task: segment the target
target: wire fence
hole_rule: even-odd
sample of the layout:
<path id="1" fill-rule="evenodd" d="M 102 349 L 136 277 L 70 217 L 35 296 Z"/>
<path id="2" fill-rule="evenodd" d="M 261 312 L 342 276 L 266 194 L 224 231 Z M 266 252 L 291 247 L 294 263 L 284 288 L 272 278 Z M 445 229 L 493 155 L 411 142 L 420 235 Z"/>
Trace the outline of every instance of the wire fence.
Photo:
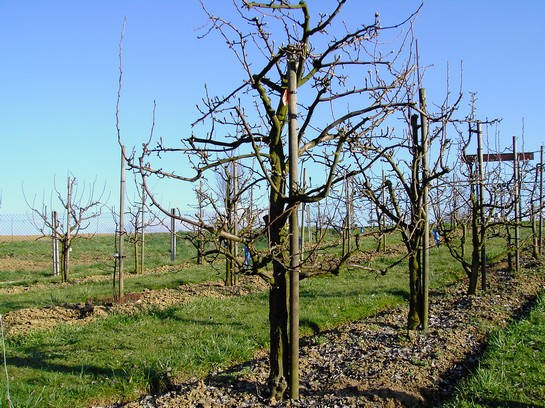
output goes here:
<path id="1" fill-rule="evenodd" d="M 5 241 L 10 239 L 17 240 L 23 237 L 37 237 L 44 236 L 47 230 L 44 231 L 43 221 L 29 213 L 21 213 L 19 214 L 0 214 L 0 238 Z M 88 235 L 99 234 L 113 234 L 118 230 L 117 222 L 111 214 L 103 214 L 89 220 L 84 224 L 85 228 L 81 232 Z M 167 216 L 162 219 L 158 219 L 152 224 L 145 227 L 146 232 L 153 233 L 170 232 L 171 222 Z M 135 228 L 128 223 L 125 226 L 125 231 L 131 231 Z M 63 224 L 65 220 L 65 215 L 59 214 L 59 223 Z"/>
<path id="2" fill-rule="evenodd" d="M 31 214 L 0 214 L 0 236 L 5 239 L 11 237 L 13 238 L 21 236 L 36 236 L 40 234 L 33 222 Z"/>
<path id="3" fill-rule="evenodd" d="M 23 213 L 19 214 L 0 214 L 0 236 L 4 241 L 11 239 L 16 240 L 22 237 L 39 237 L 43 235 L 43 222 L 35 217 L 30 213 Z M 85 234 L 113 234 L 116 230 L 116 225 L 114 220 L 111 215 L 102 215 L 88 221 L 87 226 L 84 231 Z M 64 223 L 62 217 L 59 222 Z"/>
<path id="4" fill-rule="evenodd" d="M 54 272 L 55 252 L 53 230 L 44 227 L 44 221 L 29 214 L 0 214 L 0 283 L 39 276 L 47 276 Z M 112 215 L 101 215 L 89 220 L 77 239 L 74 239 L 70 252 L 70 263 L 72 267 L 80 267 L 83 274 L 91 270 L 95 273 L 111 271 L 116 251 L 118 226 Z M 180 258 L 190 256 L 196 251 L 187 237 L 186 230 L 179 222 L 173 223 L 170 218 L 166 217 L 144 228 L 146 253 L 144 264 L 146 268 L 155 268 L 170 264 Z M 137 272 L 136 268 L 141 259 L 141 249 L 136 250 L 136 245 L 140 245 L 141 237 L 141 229 L 135 234 L 133 225 L 125 225 L 125 257 L 128 270 Z M 58 221 L 62 225 L 65 220 L 62 215 Z M 175 234 L 171 234 L 173 225 Z"/>

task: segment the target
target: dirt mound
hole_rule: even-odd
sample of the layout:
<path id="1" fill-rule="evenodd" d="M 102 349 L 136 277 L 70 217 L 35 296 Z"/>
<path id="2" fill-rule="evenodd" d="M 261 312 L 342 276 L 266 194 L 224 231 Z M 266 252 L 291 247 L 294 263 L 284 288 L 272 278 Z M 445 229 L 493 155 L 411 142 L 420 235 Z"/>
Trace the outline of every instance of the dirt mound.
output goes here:
<path id="1" fill-rule="evenodd" d="M 61 305 L 42 308 L 34 308 L 22 309 L 6 313 L 2 318 L 7 335 L 20 335 L 25 334 L 32 330 L 47 330 L 59 324 L 84 324 L 101 317 L 114 313 L 123 313 L 132 315 L 148 308 L 165 308 L 177 304 L 186 302 L 197 297 L 204 297 L 223 298 L 242 295 L 263 290 L 267 287 L 262 280 L 256 277 L 245 277 L 240 280 L 238 287 L 226 287 L 222 282 L 209 282 L 198 284 L 182 285 L 174 289 L 146 290 L 144 292 L 127 294 L 121 304 L 115 303 L 110 303 L 103 305 L 94 305 L 90 303 L 80 303 L 76 304 L 68 303 Z"/>

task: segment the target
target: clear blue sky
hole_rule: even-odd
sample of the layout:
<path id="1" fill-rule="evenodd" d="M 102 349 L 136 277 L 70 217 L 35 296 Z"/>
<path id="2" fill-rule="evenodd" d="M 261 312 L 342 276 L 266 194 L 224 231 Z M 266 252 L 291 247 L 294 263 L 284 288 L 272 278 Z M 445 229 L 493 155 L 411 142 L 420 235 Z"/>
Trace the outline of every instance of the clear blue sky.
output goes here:
<path id="1" fill-rule="evenodd" d="M 23 197 L 23 189 L 29 199 L 41 204 L 44 194 L 48 202 L 55 181 L 63 189 L 69 171 L 82 183 L 104 183 L 113 203 L 117 202 L 119 171 L 119 150 L 115 126 L 115 111 L 118 75 L 118 47 L 123 18 L 127 18 L 123 50 L 124 80 L 120 115 L 122 136 L 127 146 L 138 145 L 149 136 L 154 99 L 157 105 L 155 134 L 166 139 L 181 138 L 190 135 L 190 123 L 198 116 L 195 106 L 202 96 L 205 82 L 217 94 L 240 83 L 241 77 L 234 59 L 219 37 L 197 40 L 198 28 L 207 22 L 197 0 L 156 1 L 128 0 L 61 1 L 0 0 L 0 190 L 2 194 L 1 213 L 8 214 L 29 212 Z M 513 135 L 521 135 L 523 117 L 525 121 L 525 151 L 537 151 L 545 139 L 543 129 L 545 122 L 545 2 L 541 0 L 524 1 L 494 0 L 428 0 L 416 21 L 415 31 L 418 38 L 422 65 L 431 65 L 426 72 L 426 89 L 444 89 L 446 66 L 450 62 L 452 82 L 458 84 L 459 64 L 463 60 L 463 89 L 465 93 L 478 92 L 477 114 L 481 118 L 504 118 L 499 128 L 503 148 L 509 146 Z M 351 17 L 368 23 L 379 10 L 383 24 L 397 22 L 418 6 L 419 0 L 370 1 L 351 0 L 347 6 L 352 8 Z M 168 204 L 184 209 L 192 199 L 191 189 L 163 193 Z M 220 16 L 231 9 L 231 1 L 205 0 L 209 8 Z M 311 1 L 317 5 L 330 2 Z"/>

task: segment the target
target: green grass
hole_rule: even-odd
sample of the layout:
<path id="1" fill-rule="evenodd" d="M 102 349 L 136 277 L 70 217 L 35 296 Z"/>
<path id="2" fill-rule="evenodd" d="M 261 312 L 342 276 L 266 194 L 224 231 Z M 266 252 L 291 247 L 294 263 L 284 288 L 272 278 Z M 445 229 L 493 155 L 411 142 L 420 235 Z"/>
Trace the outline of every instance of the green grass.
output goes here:
<path id="1" fill-rule="evenodd" d="M 111 297 L 113 293 L 111 276 L 114 269 L 113 255 L 114 249 L 113 236 L 97 235 L 89 239 L 82 238 L 75 241 L 71 257 L 71 269 L 68 283 L 60 284 L 60 277 L 51 276 L 50 261 L 51 242 L 46 239 L 22 239 L 14 241 L 0 241 L 0 260 L 4 260 L 0 265 L 0 288 L 24 288 L 24 291 L 19 290 L 12 293 L 3 293 L 0 303 L 0 314 L 23 308 L 52 306 L 68 302 L 75 303 L 89 300 L 96 301 Z M 194 261 L 195 248 L 185 239 L 179 237 L 177 247 L 177 261 L 170 262 L 170 234 L 147 234 L 146 239 L 146 257 L 145 266 L 148 273 L 141 275 L 131 273 L 134 269 L 134 260 L 130 245 L 126 245 L 127 255 L 125 267 L 125 292 L 140 292 L 146 289 L 172 288 L 183 284 L 222 279 L 220 275 L 209 266 L 197 266 Z M 103 279 L 82 283 L 82 279 L 91 277 L 103 277 Z"/>
<path id="2" fill-rule="evenodd" d="M 545 406 L 545 378 L 544 374 L 545 360 L 545 296 L 543 293 L 538 300 L 537 305 L 525 319 L 513 324 L 506 329 L 495 332 L 490 339 L 488 349 L 478 368 L 473 375 L 462 381 L 454 398 L 444 405 L 448 407 L 539 407 Z"/>
<path id="3" fill-rule="evenodd" d="M 266 305 L 265 295 L 227 300 L 201 299 L 161 311 L 151 311 L 134 316 L 117 315 L 83 326 L 61 326 L 50 332 L 36 332 L 29 336 L 19 337 L 9 343 L 8 358 L 12 399 L 17 407 L 70 407 L 85 406 L 94 401 L 111 401 L 135 398 L 143 391 L 160 391 L 171 376 L 201 376 L 213 369 L 226 366 L 230 361 L 243 361 L 249 359 L 255 349 L 264 347 L 267 333 L 263 310 Z M 219 308 L 223 313 L 216 313 Z"/>
<path id="4" fill-rule="evenodd" d="M 83 326 L 60 326 L 49 332 L 37 332 L 8 341 L 8 367 L 11 380 L 11 396 L 17 407 L 77 407 L 100 401 L 130 400 L 147 391 L 156 391 L 166 384 L 169 377 L 200 377 L 213 370 L 250 359 L 255 352 L 268 346 L 267 292 L 223 300 L 198 298 L 188 303 L 161 310 L 154 310 L 133 316 L 114 315 Z M 350 320 L 365 317 L 384 308 L 403 301 L 404 276 L 400 274 L 379 278 L 379 287 L 373 275 L 352 273 L 341 276 L 302 281 L 302 305 L 301 319 L 303 333 L 310 333 Z"/>
<path id="5" fill-rule="evenodd" d="M 3 293 L 0 303 L 0 313 L 6 313 L 10 311 L 24 308 L 53 306 L 65 303 L 76 303 L 88 301 L 99 302 L 112 297 L 113 293 L 112 279 L 107 277 L 99 281 L 69 283 L 65 284 L 55 283 L 38 286 L 28 286 L 23 292 Z M 196 266 L 181 269 L 175 266 L 153 273 L 137 275 L 127 273 L 124 283 L 126 293 L 141 292 L 147 289 L 152 290 L 164 288 L 174 288 L 183 284 L 195 283 L 213 280 L 221 280 L 221 275 L 208 265 Z"/>
<path id="6" fill-rule="evenodd" d="M 7 346 L 8 366 L 12 399 L 17 407 L 82 407 L 94 403 L 133 399 L 145 392 L 158 390 L 168 384 L 169 378 L 200 377 L 213 370 L 248 360 L 258 351 L 268 347 L 268 294 L 267 291 L 237 298 L 219 299 L 197 298 L 190 302 L 165 309 L 142 312 L 136 316 L 115 315 L 81 326 L 59 326 L 49 332 L 37 332 L 9 339 Z M 338 276 L 308 279 L 301 282 L 301 328 L 303 334 L 311 334 L 347 321 L 366 317 L 386 308 L 405 301 L 406 276 L 400 268 L 383 277 L 371 273 L 352 270 Z M 188 271 L 171 274 L 180 278 Z M 152 274 L 146 278 L 157 278 Z M 0 392 L 3 384 L 0 380 Z"/>
<path id="7" fill-rule="evenodd" d="M 81 326 L 60 325 L 49 331 L 34 331 L 27 335 L 8 338 L 6 350 L 12 399 L 17 407 L 81 407 L 120 400 L 129 401 L 146 392 L 162 390 L 174 378 L 201 377 L 214 370 L 248 360 L 258 351 L 268 347 L 268 294 L 264 292 L 235 298 L 220 299 L 200 298 L 161 310 L 150 310 L 133 316 L 113 315 Z M 350 268 L 337 277 L 317 277 L 301 281 L 301 330 L 303 335 L 310 335 L 345 322 L 367 317 L 387 308 L 405 302 L 408 288 L 405 261 L 382 276 L 355 268 Z M 113 269 L 111 261 L 112 236 L 77 241 L 74 251 L 73 283 L 61 285 L 44 271 L 36 271 L 14 283 L 5 286 L 29 286 L 21 293 L 4 293 L 0 299 L 0 314 L 15 309 L 103 299 L 112 295 L 111 279 L 82 281 L 84 277 L 110 275 Z M 178 243 L 178 260 L 173 264 L 169 263 L 169 234 L 149 235 L 145 252 L 156 255 L 147 257 L 148 274 L 128 276 L 125 282 L 125 293 L 178 286 L 182 284 L 222 279 L 222 275 L 209 266 L 196 266 L 193 259 L 194 249 L 185 241 Z M 449 256 L 447 248 L 442 246 L 431 250 L 431 288 L 448 284 L 460 278 L 460 268 Z M 392 262 L 390 256 L 375 256 L 368 266 L 383 267 Z M 17 245 L 11 256 L 25 258 L 24 245 Z M 0 406 L 4 403 L 5 379 L 0 378 Z M 0 271 L 0 282 L 13 278 L 10 271 Z M 370 238 L 363 244 L 374 252 L 377 243 Z M 401 244 L 393 234 L 388 237 L 387 246 Z M 1 246 L 0 257 L 6 256 L 7 247 Z M 490 248 L 503 243 L 490 242 Z"/>
<path id="8" fill-rule="evenodd" d="M 51 240 L 47 238 L 36 239 L 36 237 L 23 237 L 13 240 L 0 239 L 0 287 L 23 285 L 32 285 L 36 283 L 58 281 L 60 277 L 52 277 L 52 267 Z M 107 275 L 112 273 L 114 265 L 114 235 L 95 235 L 87 238 L 81 237 L 74 240 L 70 257 L 70 274 L 69 279 L 76 279 L 89 275 Z M 177 261 L 170 262 L 170 234 L 166 233 L 146 234 L 145 243 L 145 268 L 149 270 L 159 268 L 165 265 L 179 264 L 188 262 L 195 263 L 196 250 L 185 237 L 184 233 L 180 233 L 177 239 Z M 125 242 L 125 271 L 134 272 L 134 250 L 132 244 Z"/>

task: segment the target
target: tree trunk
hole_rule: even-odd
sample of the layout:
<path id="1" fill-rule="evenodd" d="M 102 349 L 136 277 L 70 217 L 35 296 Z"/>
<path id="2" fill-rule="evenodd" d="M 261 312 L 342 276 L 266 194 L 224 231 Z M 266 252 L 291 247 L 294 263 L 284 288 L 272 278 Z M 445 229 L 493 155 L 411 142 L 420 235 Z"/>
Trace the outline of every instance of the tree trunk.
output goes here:
<path id="1" fill-rule="evenodd" d="M 482 209 L 477 203 L 476 196 L 472 193 L 471 199 L 472 207 L 472 216 L 471 220 L 472 236 L 472 251 L 471 255 L 472 259 L 471 266 L 471 273 L 469 277 L 468 295 L 475 295 L 476 293 L 480 267 L 481 253 L 481 233 L 480 228 L 484 228 L 484 226 L 480 226 L 480 212 Z"/>
<path id="2" fill-rule="evenodd" d="M 270 362 L 269 385 L 271 396 L 271 400 L 279 400 L 284 399 L 288 386 L 289 380 L 289 359 L 288 326 L 287 293 L 286 270 L 284 266 L 277 262 L 275 262 L 273 267 L 274 271 L 274 282 L 270 290 L 269 302 L 270 342 Z"/>
<path id="3" fill-rule="evenodd" d="M 476 295 L 479 273 L 481 264 L 480 263 L 480 251 L 473 251 L 472 256 L 471 271 L 470 271 L 468 291 L 468 295 Z"/>
<path id="4" fill-rule="evenodd" d="M 272 263 L 274 280 L 269 293 L 270 358 L 269 386 L 271 400 L 281 400 L 288 397 L 288 385 L 290 381 L 288 316 L 287 295 L 287 266 L 289 262 L 285 245 L 287 241 L 286 232 L 287 217 L 281 193 L 285 191 L 286 184 L 285 173 L 285 160 L 279 132 L 273 138 L 279 143 L 272 146 L 270 156 L 272 167 L 271 176 L 272 186 L 269 199 L 269 213 L 267 219 L 269 235 L 269 248 L 275 255 Z"/>
<path id="5" fill-rule="evenodd" d="M 419 293 L 420 295 L 420 276 L 419 251 L 412 251 L 409 257 L 409 309 L 407 323 L 407 330 L 417 330 L 421 322 L 419 314 L 420 308 Z"/>
<path id="6" fill-rule="evenodd" d="M 62 246 L 61 253 L 61 282 L 68 282 L 69 276 L 69 266 L 70 262 L 69 259 L 70 247 L 66 240 L 67 239 L 65 239 L 61 241 Z"/>
<path id="7" fill-rule="evenodd" d="M 140 264 L 139 259 L 139 249 L 138 234 L 139 233 L 135 232 L 134 237 L 134 244 L 133 244 L 135 264 L 134 267 L 134 273 L 137 274 L 138 274 Z"/>

